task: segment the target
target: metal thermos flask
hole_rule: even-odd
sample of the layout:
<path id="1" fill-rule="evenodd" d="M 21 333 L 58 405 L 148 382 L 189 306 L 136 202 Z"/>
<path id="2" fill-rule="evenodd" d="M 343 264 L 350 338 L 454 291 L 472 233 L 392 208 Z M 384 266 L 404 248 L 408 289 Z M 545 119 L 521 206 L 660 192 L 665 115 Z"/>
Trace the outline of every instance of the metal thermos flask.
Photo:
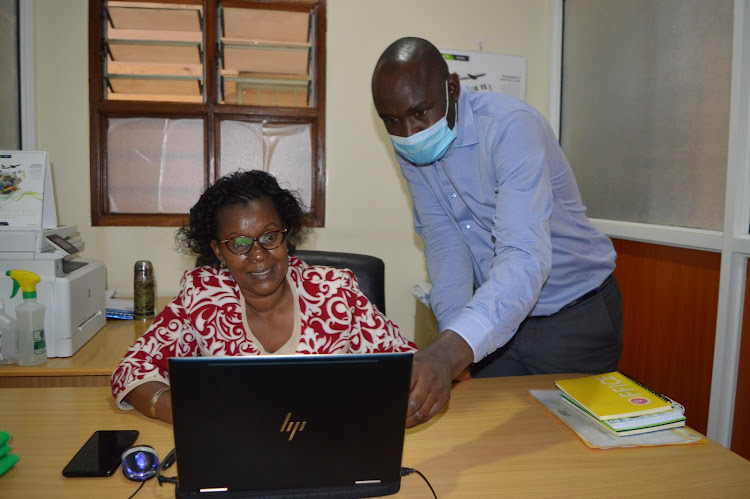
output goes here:
<path id="1" fill-rule="evenodd" d="M 154 317 L 155 299 L 155 283 L 153 266 L 150 261 L 143 260 L 135 262 L 134 271 L 134 319 L 145 319 Z"/>

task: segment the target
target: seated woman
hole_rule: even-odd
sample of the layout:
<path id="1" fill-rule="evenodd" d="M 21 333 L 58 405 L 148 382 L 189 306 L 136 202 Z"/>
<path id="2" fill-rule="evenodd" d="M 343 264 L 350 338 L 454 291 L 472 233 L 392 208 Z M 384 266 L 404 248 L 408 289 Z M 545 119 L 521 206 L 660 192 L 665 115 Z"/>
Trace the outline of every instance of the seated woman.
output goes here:
<path id="1" fill-rule="evenodd" d="M 122 410 L 134 408 L 146 416 L 172 422 L 171 398 L 163 395 L 169 388 L 167 358 L 178 356 L 242 356 L 273 354 L 311 354 L 405 352 L 416 350 L 416 346 L 402 337 L 398 328 L 373 306 L 360 290 L 352 271 L 309 265 L 290 255 L 301 238 L 305 214 L 297 197 L 290 191 L 281 188 L 272 175 L 257 170 L 231 174 L 220 179 L 205 191 L 190 211 L 190 222 L 178 231 L 177 238 L 182 248 L 198 256 L 200 266 L 184 273 L 178 294 L 154 320 L 148 331 L 132 346 L 113 373 L 111 385 L 113 394 Z"/>

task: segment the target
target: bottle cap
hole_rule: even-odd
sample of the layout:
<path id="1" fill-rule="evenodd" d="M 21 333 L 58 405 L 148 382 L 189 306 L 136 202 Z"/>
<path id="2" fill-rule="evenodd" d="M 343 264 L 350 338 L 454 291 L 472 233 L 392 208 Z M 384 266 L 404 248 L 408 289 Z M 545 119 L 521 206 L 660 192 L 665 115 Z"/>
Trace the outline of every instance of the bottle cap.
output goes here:
<path id="1" fill-rule="evenodd" d="M 153 267 L 150 261 L 146 260 L 140 260 L 135 263 L 134 270 L 134 275 L 148 279 L 153 278 Z"/>

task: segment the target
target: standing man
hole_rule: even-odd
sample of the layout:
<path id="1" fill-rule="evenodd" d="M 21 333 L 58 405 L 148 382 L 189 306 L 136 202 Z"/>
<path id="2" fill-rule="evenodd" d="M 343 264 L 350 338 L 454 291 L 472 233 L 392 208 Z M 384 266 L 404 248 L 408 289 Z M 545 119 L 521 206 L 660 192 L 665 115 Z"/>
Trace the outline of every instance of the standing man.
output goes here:
<path id="1" fill-rule="evenodd" d="M 622 305 L 620 292 L 613 275 L 616 254 L 610 240 L 588 222 L 573 173 L 548 123 L 534 108 L 516 99 L 495 93 L 476 93 L 460 85 L 456 74 L 451 74 L 438 49 L 425 39 L 408 37 L 397 40 L 383 52 L 371 77 L 374 104 L 391 138 L 414 205 L 415 228 L 424 241 L 429 275 L 432 283 L 431 301 L 441 335 L 415 355 L 407 425 L 412 427 L 433 417 L 449 398 L 451 382 L 469 366 L 474 377 L 566 372 L 598 373 L 616 370 L 621 351 Z"/>

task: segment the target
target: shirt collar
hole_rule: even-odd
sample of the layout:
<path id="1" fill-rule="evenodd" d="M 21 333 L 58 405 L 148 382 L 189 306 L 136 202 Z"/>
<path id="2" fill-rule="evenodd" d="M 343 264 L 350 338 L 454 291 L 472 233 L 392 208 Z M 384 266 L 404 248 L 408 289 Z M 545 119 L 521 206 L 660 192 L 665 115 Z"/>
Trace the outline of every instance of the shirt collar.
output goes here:
<path id="1" fill-rule="evenodd" d="M 471 106 L 471 90 L 467 87 L 462 85 L 458 105 L 457 130 L 456 128 L 457 137 L 446 153 L 445 158 L 451 155 L 455 147 L 462 147 L 472 145 L 478 143 L 478 138 L 475 126 L 473 112 Z"/>

